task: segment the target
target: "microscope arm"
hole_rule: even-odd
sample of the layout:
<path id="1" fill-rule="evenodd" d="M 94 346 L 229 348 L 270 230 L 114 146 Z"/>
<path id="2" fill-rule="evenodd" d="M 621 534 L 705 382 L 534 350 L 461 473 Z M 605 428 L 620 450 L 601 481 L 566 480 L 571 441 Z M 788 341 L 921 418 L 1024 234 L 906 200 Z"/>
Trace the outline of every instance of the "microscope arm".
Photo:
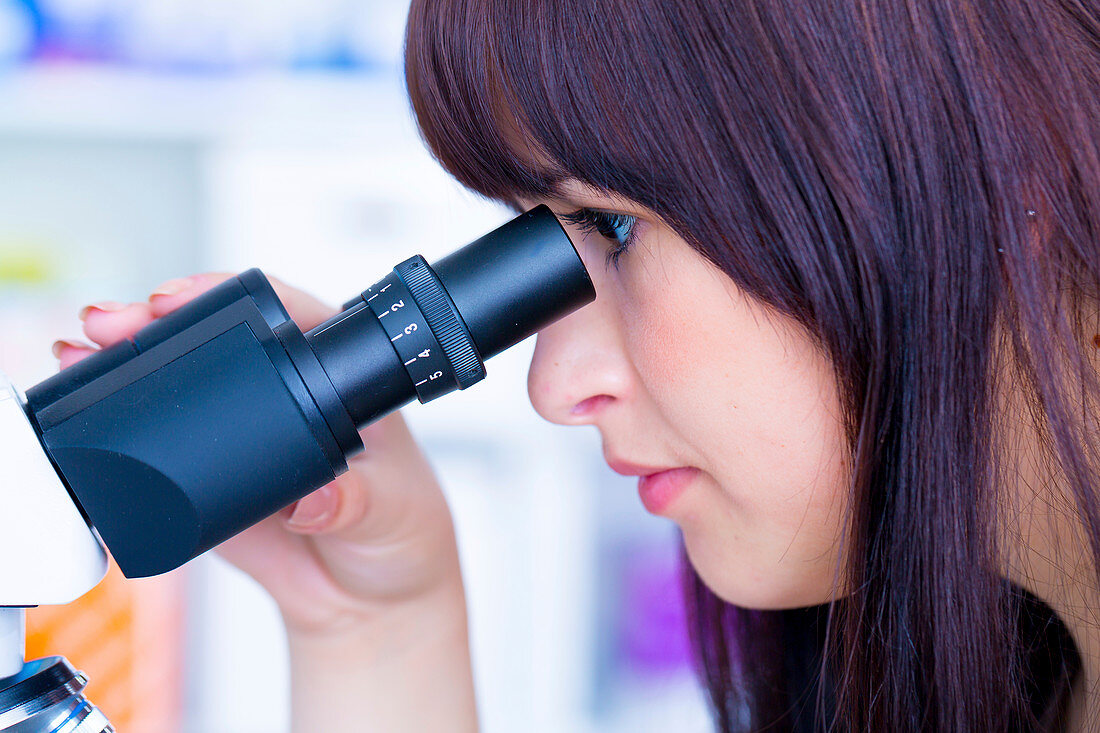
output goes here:
<path id="1" fill-rule="evenodd" d="M 107 555 L 101 542 L 82 515 L 43 449 L 24 407 L 24 396 L 0 371 L 0 468 L 4 472 L 0 484 L 0 572 L 0 607 L 64 604 L 76 599 L 95 586 L 106 575 Z"/>

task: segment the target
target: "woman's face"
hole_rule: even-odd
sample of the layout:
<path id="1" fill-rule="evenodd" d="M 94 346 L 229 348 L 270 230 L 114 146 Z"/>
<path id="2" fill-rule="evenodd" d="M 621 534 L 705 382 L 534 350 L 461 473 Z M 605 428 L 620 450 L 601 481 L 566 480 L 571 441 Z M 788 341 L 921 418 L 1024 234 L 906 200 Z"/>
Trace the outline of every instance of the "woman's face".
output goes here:
<path id="1" fill-rule="evenodd" d="M 571 181 L 561 198 L 516 201 L 527 208 L 544 202 L 561 218 L 584 207 L 634 218 L 631 247 L 618 258 L 617 268 L 604 261 L 632 229 L 628 217 L 601 228 L 619 241 L 563 219 L 594 282 L 597 300 L 539 332 L 527 383 L 532 406 L 547 420 L 564 425 L 594 425 L 600 432 L 605 459 L 622 474 L 641 474 L 669 468 L 688 468 L 648 482 L 639 492 L 646 508 L 679 524 L 691 562 L 707 585 L 724 600 L 752 608 L 787 608 L 823 603 L 832 596 L 847 500 L 846 453 L 836 389 L 829 365 L 798 327 L 747 298 L 732 281 L 647 210 L 628 200 L 595 192 Z"/>

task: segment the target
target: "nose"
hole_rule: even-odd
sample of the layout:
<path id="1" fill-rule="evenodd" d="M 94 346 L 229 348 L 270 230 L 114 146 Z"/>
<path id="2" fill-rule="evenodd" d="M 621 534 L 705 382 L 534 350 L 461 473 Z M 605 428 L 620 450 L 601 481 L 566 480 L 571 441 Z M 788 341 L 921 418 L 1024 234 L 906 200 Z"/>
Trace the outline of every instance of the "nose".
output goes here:
<path id="1" fill-rule="evenodd" d="M 545 420 L 562 425 L 595 424 L 608 410 L 629 397 L 633 388 L 632 369 L 623 349 L 622 336 L 613 307 L 598 295 L 595 301 L 545 328 L 538 333 L 528 375 L 528 394 L 533 407 Z"/>

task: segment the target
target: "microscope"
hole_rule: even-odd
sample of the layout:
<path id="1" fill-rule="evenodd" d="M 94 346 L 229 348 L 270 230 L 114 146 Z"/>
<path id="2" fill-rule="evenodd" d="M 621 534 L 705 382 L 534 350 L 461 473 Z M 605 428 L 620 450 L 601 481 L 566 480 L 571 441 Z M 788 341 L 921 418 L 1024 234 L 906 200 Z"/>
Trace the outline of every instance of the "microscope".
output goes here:
<path id="1" fill-rule="evenodd" d="M 9 733 L 101 733 L 114 730 L 103 714 L 82 695 L 88 680 L 60 655 L 24 662 L 24 608 L 72 602 L 99 583 L 107 571 L 107 550 L 127 578 L 167 573 L 348 471 L 347 460 L 365 448 L 358 430 L 415 399 L 424 403 L 483 380 L 486 360 L 596 298 L 592 282 L 568 236 L 548 207 L 538 206 L 431 265 L 418 255 L 406 259 L 327 321 L 303 333 L 292 320 L 262 272 L 254 268 L 224 282 L 133 335 L 86 358 L 23 392 L 0 373 L 0 437 L 7 477 L 0 490 L 0 610 L 0 730 Z"/>

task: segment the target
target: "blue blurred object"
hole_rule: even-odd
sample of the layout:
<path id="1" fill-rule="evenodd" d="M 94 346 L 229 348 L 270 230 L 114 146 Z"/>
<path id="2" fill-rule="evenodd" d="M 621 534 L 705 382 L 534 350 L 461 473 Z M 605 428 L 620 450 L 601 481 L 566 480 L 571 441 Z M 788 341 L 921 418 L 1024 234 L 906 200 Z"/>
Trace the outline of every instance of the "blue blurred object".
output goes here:
<path id="1" fill-rule="evenodd" d="M 40 25 L 39 43 L 35 55 L 37 59 L 51 61 L 93 61 L 98 62 L 111 60 L 110 52 L 116 42 L 117 22 L 107 2 L 99 0 L 26 0 L 33 6 Z"/>
<path id="2" fill-rule="evenodd" d="M 257 69 L 359 71 L 397 65 L 407 3 L 379 0 L 133 0 L 0 0 L 6 18 L 8 8 L 22 7 L 21 17 L 32 21 L 31 45 L 36 59 L 43 62 L 95 62 L 177 72 L 226 73 Z"/>
<path id="3" fill-rule="evenodd" d="M 40 23 L 31 0 L 0 0 L 0 64 L 6 65 L 24 61 L 32 55 L 37 45 L 40 31 Z"/>

